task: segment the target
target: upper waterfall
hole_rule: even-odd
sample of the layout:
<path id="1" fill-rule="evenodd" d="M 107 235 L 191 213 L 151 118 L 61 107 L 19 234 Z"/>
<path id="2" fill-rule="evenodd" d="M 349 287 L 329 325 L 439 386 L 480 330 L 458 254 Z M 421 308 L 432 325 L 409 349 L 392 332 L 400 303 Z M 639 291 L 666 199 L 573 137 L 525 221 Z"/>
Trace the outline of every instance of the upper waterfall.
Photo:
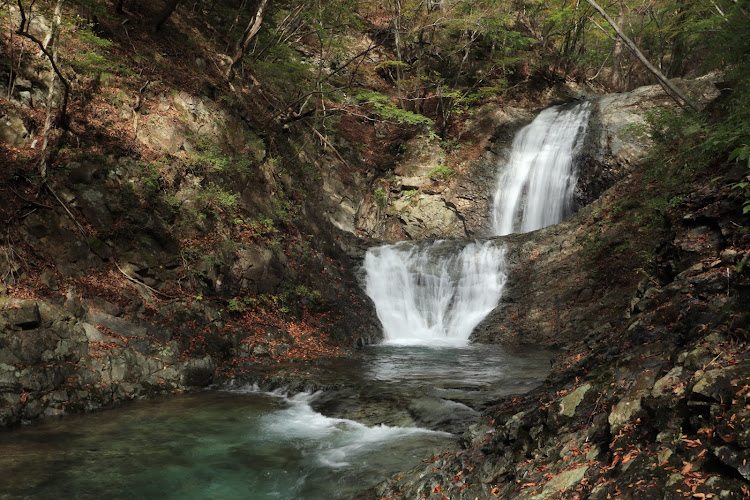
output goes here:
<path id="1" fill-rule="evenodd" d="M 498 304 L 505 281 L 505 248 L 492 242 L 460 242 L 440 240 L 419 245 L 407 242 L 370 249 L 365 258 L 363 267 L 366 272 L 366 292 L 375 303 L 378 316 L 383 326 L 385 342 L 393 344 L 465 345 L 472 331 Z"/>
<path id="2" fill-rule="evenodd" d="M 568 105 L 555 106 L 545 109 L 532 122 L 517 133 L 513 141 L 509 159 L 499 173 L 493 200 L 492 222 L 494 235 L 502 235 L 518 232 L 527 232 L 560 222 L 571 214 L 573 195 L 577 181 L 573 159 L 581 144 L 587 130 L 589 117 L 593 106 L 589 101 L 572 106 Z"/>

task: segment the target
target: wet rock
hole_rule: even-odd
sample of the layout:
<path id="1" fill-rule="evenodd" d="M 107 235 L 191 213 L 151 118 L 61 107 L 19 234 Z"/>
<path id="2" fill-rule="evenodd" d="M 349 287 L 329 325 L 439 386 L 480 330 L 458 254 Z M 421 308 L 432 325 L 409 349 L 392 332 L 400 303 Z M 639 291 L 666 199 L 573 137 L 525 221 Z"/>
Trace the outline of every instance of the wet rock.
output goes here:
<path id="1" fill-rule="evenodd" d="M 212 383 L 215 366 L 213 360 L 209 357 L 205 357 L 200 359 L 194 359 L 189 361 L 185 369 L 182 381 L 185 386 L 192 387 L 206 387 Z"/>

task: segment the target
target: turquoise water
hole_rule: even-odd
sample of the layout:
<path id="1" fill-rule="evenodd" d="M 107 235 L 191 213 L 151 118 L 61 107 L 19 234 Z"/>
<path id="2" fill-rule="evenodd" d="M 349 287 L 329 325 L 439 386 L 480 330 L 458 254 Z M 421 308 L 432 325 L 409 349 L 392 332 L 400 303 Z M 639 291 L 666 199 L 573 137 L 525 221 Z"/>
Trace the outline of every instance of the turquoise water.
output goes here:
<path id="1" fill-rule="evenodd" d="M 422 458 L 427 448 L 446 446 L 452 439 L 448 434 L 377 426 L 367 427 L 352 421 L 327 418 L 313 411 L 309 405 L 310 394 L 286 398 L 264 394 L 200 393 L 126 405 L 118 410 L 51 421 L 0 435 L 0 498 L 57 498 L 104 499 L 108 498 L 241 499 L 318 499 L 347 498 Z"/>
<path id="2" fill-rule="evenodd" d="M 220 392 L 208 392 L 129 403 L 113 410 L 49 420 L 11 431 L 0 432 L 0 499 L 327 499 L 350 499 L 394 474 L 419 464 L 424 458 L 447 448 L 456 438 L 450 434 L 417 428 L 424 425 L 461 432 L 467 424 L 479 418 L 479 409 L 505 395 L 527 391 L 547 375 L 551 353 L 538 350 L 504 348 L 500 346 L 471 346 L 455 349 L 432 349 L 423 347 L 382 346 L 365 349 L 361 358 L 331 364 L 327 369 L 328 382 L 341 388 L 323 393 L 286 396 L 241 388 Z M 319 412 L 365 420 L 369 425 L 342 418 L 326 417 Z"/>

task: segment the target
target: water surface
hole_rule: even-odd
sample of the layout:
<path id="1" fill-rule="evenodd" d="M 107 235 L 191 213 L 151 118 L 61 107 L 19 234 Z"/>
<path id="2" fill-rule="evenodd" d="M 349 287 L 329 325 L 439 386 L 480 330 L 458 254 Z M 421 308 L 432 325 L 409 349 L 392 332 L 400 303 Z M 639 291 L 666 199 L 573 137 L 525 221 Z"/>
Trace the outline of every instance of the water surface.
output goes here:
<path id="1" fill-rule="evenodd" d="M 265 393 L 246 387 L 128 403 L 115 410 L 43 421 L 38 424 L 0 434 L 0 498 L 131 499 L 347 499 L 399 472 L 419 464 L 425 457 L 447 448 L 457 437 L 439 430 L 460 430 L 479 417 L 480 409 L 503 395 L 525 392 L 546 376 L 551 352 L 478 345 L 459 348 L 429 348 L 414 346 L 377 346 L 365 349 L 360 358 L 329 365 L 326 382 L 337 381 L 338 388 L 315 394 L 282 395 Z"/>

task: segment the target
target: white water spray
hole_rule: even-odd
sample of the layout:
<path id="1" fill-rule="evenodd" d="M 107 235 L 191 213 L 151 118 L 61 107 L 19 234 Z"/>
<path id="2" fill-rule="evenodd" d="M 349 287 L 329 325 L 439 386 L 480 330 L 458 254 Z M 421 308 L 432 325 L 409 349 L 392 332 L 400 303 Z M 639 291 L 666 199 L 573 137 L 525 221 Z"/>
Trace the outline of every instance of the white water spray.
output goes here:
<path id="1" fill-rule="evenodd" d="M 579 149 L 586 132 L 589 117 L 593 106 L 588 101 L 574 106 L 555 106 L 542 111 L 533 122 L 519 131 L 513 141 L 509 160 L 499 174 L 493 201 L 492 223 L 495 236 L 519 232 L 528 232 L 560 222 L 572 213 L 572 201 L 577 179 L 573 158 Z"/>
<path id="2" fill-rule="evenodd" d="M 366 291 L 375 303 L 378 316 L 383 326 L 386 343 L 406 345 L 466 345 L 472 331 L 498 304 L 506 278 L 505 273 L 504 248 L 492 242 L 468 242 L 459 252 L 456 247 L 461 243 L 440 240 L 418 246 L 412 243 L 402 243 L 369 249 L 364 261 L 364 268 L 367 274 Z"/>

